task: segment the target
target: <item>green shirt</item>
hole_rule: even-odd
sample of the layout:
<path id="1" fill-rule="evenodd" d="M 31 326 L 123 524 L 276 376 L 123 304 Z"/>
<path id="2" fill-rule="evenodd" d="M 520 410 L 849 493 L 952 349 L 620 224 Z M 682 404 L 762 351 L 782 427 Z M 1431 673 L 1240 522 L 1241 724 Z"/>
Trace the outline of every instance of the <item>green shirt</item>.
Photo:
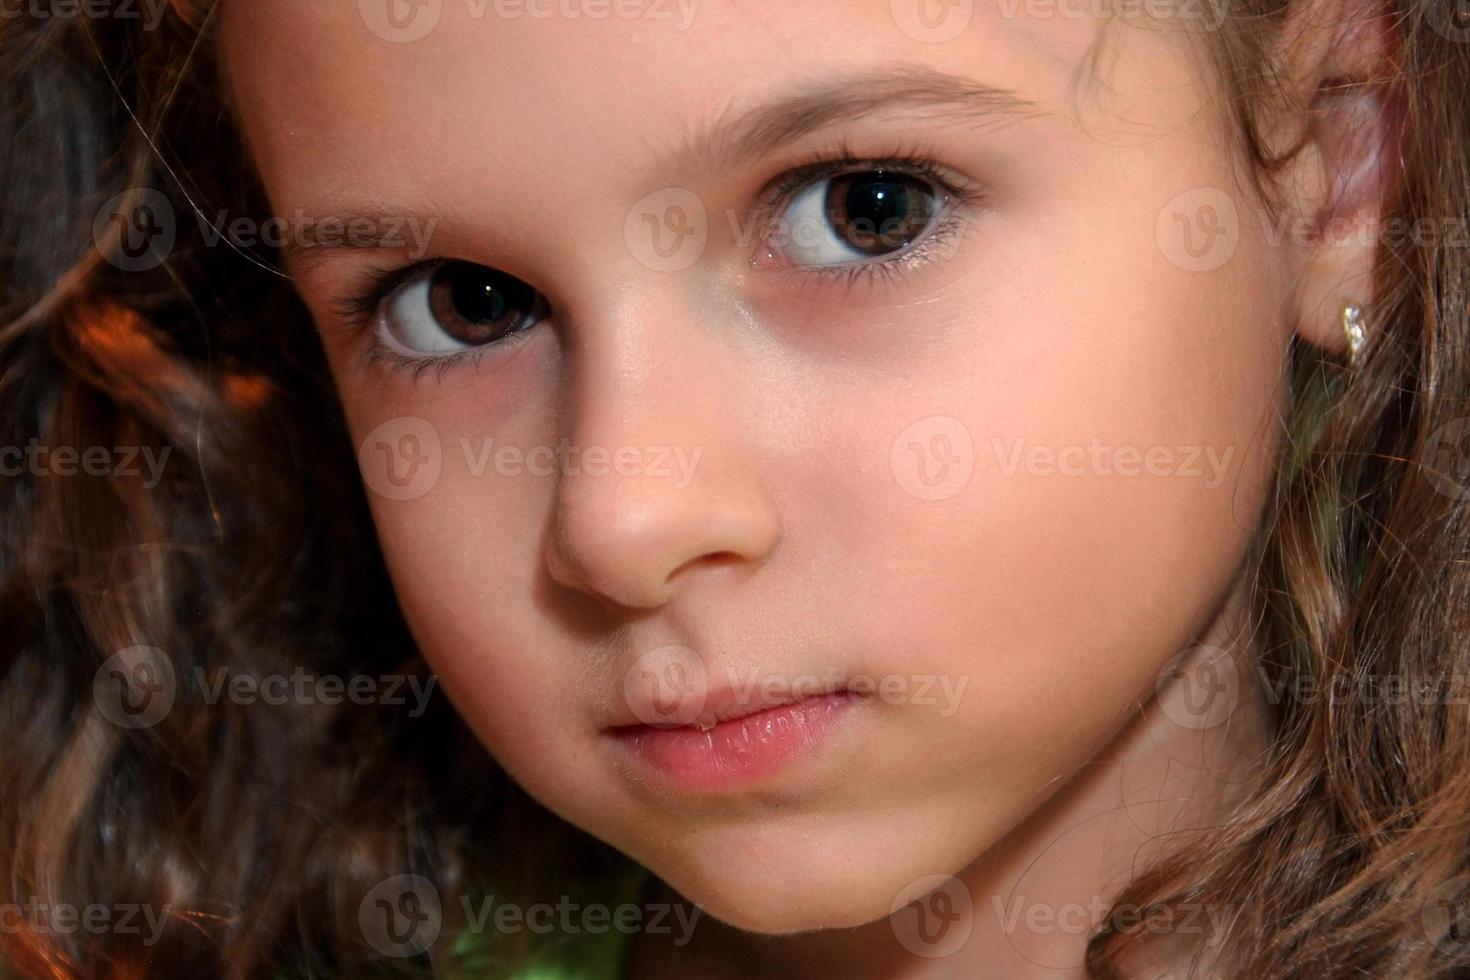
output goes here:
<path id="1" fill-rule="evenodd" d="M 621 980 L 634 933 L 613 927 L 616 910 L 625 905 L 637 906 L 650 880 L 649 872 L 635 866 L 611 882 L 578 891 L 580 905 L 598 904 L 610 913 L 601 917 L 601 931 L 586 929 L 563 930 L 553 916 L 555 930 L 536 937 L 530 965 L 521 970 L 507 972 L 503 966 L 497 968 L 494 936 L 468 929 L 454 940 L 453 956 L 459 975 L 467 979 L 506 978 L 510 980 Z"/>

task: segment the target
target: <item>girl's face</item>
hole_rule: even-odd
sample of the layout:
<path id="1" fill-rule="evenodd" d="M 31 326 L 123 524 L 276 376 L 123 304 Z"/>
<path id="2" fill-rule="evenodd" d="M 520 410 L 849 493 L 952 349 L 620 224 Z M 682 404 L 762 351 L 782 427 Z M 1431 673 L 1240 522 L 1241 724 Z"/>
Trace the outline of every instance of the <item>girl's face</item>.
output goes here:
<path id="1" fill-rule="evenodd" d="M 362 460 L 382 546 L 412 632 L 455 704 L 500 763 L 548 808 L 633 856 L 714 915 L 751 930 L 785 931 L 879 919 L 917 878 L 961 870 L 1020 825 L 1118 734 L 1172 658 L 1221 627 L 1273 465 L 1285 346 L 1287 277 L 1241 184 L 1191 21 L 1110 24 L 1062 5 L 724 0 L 535 3 L 254 0 L 223 5 L 221 41 L 231 96 L 275 212 L 292 230 L 287 266 L 318 323 Z"/>

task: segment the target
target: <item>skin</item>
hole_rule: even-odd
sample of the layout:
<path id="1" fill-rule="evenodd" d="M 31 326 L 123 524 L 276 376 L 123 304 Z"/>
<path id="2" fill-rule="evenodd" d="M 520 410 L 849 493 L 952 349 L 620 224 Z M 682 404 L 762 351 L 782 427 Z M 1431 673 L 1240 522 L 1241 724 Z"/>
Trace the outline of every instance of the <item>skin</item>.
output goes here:
<path id="1" fill-rule="evenodd" d="M 1229 140 L 1207 67 L 1182 33 L 1112 26 L 1094 79 L 1083 60 L 1102 40 L 1102 22 L 978 4 L 970 27 L 942 44 L 909 36 L 883 3 L 701 1 L 687 31 L 656 18 L 480 17 L 450 1 L 426 38 L 399 44 L 373 34 L 352 3 L 257 0 L 223 4 L 217 33 L 231 101 L 276 214 L 342 217 L 362 211 L 435 220 L 427 253 L 505 269 L 545 293 L 552 314 L 511 347 L 418 375 L 362 361 L 363 340 L 337 309 L 366 271 L 410 262 L 409 247 L 301 250 L 287 267 L 317 320 L 355 438 L 405 416 L 424 420 L 439 437 L 438 480 L 413 500 L 370 493 L 379 537 L 408 623 L 444 689 L 496 759 L 550 810 L 633 856 L 709 915 L 686 948 L 639 938 L 635 972 L 651 976 L 761 969 L 776 975 L 1078 977 L 1084 931 L 1006 924 L 996 908 L 1016 898 L 1052 909 L 1111 894 L 1164 828 L 1205 824 L 1233 796 L 1264 736 L 1249 684 L 1228 719 L 1201 728 L 1155 701 L 1161 667 L 1201 643 L 1229 649 L 1245 672 L 1252 652 L 1239 635 L 1245 564 L 1279 447 L 1286 349 L 1293 333 L 1335 348 L 1334 314 L 1366 259 L 1354 248 L 1270 240 Z M 608 741 L 606 727 L 630 721 L 627 681 L 646 653 L 673 644 L 694 650 L 711 677 L 869 676 L 965 684 L 952 712 L 914 697 L 858 703 L 819 748 L 773 778 L 712 792 L 683 792 L 650 778 Z M 946 253 L 891 276 L 848 284 L 775 262 L 748 228 L 767 181 L 842 143 L 864 156 L 915 147 L 984 194 L 960 208 L 964 231 Z M 912 108 L 854 115 L 740 161 L 692 153 L 696 135 L 803 84 L 903 64 L 1011 90 L 1032 106 L 1026 117 L 983 120 Z M 494 446 L 678 447 L 699 457 L 691 481 L 641 473 L 475 474 L 463 451 Z M 893 905 L 927 875 L 957 875 L 974 902 L 969 941 L 946 957 L 915 956 L 887 920 Z M 679 270 L 651 269 L 627 222 L 649 193 L 688 189 L 711 217 L 700 259 Z M 973 471 L 950 496 L 926 500 L 893 447 L 912 424 L 939 416 L 957 420 Z M 1217 267 L 1193 268 L 1169 234 L 1171 201 L 1213 188 L 1239 208 L 1238 241 Z M 1018 439 L 1025 446 L 1198 450 L 1200 472 L 1117 473 L 1122 456 L 1065 473 L 1041 463 L 1007 466 Z M 1292 214 L 1322 213 L 1325 154 L 1308 153 L 1293 184 Z M 1305 46 L 1299 83 L 1308 90 L 1328 67 L 1322 44 Z"/>

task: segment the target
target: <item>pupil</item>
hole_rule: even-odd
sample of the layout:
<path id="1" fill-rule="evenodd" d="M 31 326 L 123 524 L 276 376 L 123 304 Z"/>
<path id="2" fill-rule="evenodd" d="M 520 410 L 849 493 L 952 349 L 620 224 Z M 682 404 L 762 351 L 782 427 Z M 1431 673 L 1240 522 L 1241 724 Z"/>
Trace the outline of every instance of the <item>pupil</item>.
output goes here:
<path id="1" fill-rule="evenodd" d="M 908 189 L 880 174 L 865 175 L 854 182 L 847 195 L 848 214 L 855 220 L 865 219 L 880 227 L 903 218 L 908 213 Z"/>
<path id="2" fill-rule="evenodd" d="M 506 283 L 498 282 L 496 276 L 482 272 L 478 275 L 463 275 L 455 277 L 452 286 L 451 298 L 455 311 L 466 321 L 479 323 L 492 322 L 502 319 L 513 310 L 513 297 L 509 296 Z"/>
<path id="3" fill-rule="evenodd" d="M 466 344 L 483 345 L 502 339 L 505 335 L 522 331 L 537 322 L 542 305 L 534 288 L 512 275 L 472 263 L 456 262 L 442 267 L 431 280 L 429 301 L 430 311 L 439 327 L 452 337 Z"/>
<path id="4" fill-rule="evenodd" d="M 898 250 L 913 241 L 928 225 L 932 205 L 922 184 L 906 175 L 892 175 L 879 170 L 834 179 L 829 191 L 829 209 L 833 224 L 849 245 L 870 255 L 881 255 Z"/>

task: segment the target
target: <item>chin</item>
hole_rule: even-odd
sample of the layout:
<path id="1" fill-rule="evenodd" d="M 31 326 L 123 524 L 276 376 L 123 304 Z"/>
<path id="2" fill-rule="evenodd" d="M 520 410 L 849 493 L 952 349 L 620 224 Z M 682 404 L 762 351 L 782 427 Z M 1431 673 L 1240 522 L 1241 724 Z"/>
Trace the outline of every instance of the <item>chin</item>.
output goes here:
<path id="1" fill-rule="evenodd" d="M 790 889 L 748 886 L 742 882 L 723 887 L 678 889 L 685 898 L 701 907 L 705 913 L 731 927 L 750 933 L 775 936 L 829 929 L 858 927 L 885 918 L 890 912 L 888 900 L 878 900 L 876 896 L 856 896 L 839 883 L 817 888 Z"/>
<path id="2" fill-rule="evenodd" d="M 833 833 L 824 849 L 813 847 L 779 847 L 760 842 L 756 833 L 744 842 L 701 848 L 699 852 L 652 860 L 648 865 L 682 896 L 719 921 L 748 933 L 783 935 L 826 929 L 859 927 L 888 917 L 896 896 L 923 871 L 910 872 L 891 848 L 875 845 L 853 846 L 849 837 Z"/>

